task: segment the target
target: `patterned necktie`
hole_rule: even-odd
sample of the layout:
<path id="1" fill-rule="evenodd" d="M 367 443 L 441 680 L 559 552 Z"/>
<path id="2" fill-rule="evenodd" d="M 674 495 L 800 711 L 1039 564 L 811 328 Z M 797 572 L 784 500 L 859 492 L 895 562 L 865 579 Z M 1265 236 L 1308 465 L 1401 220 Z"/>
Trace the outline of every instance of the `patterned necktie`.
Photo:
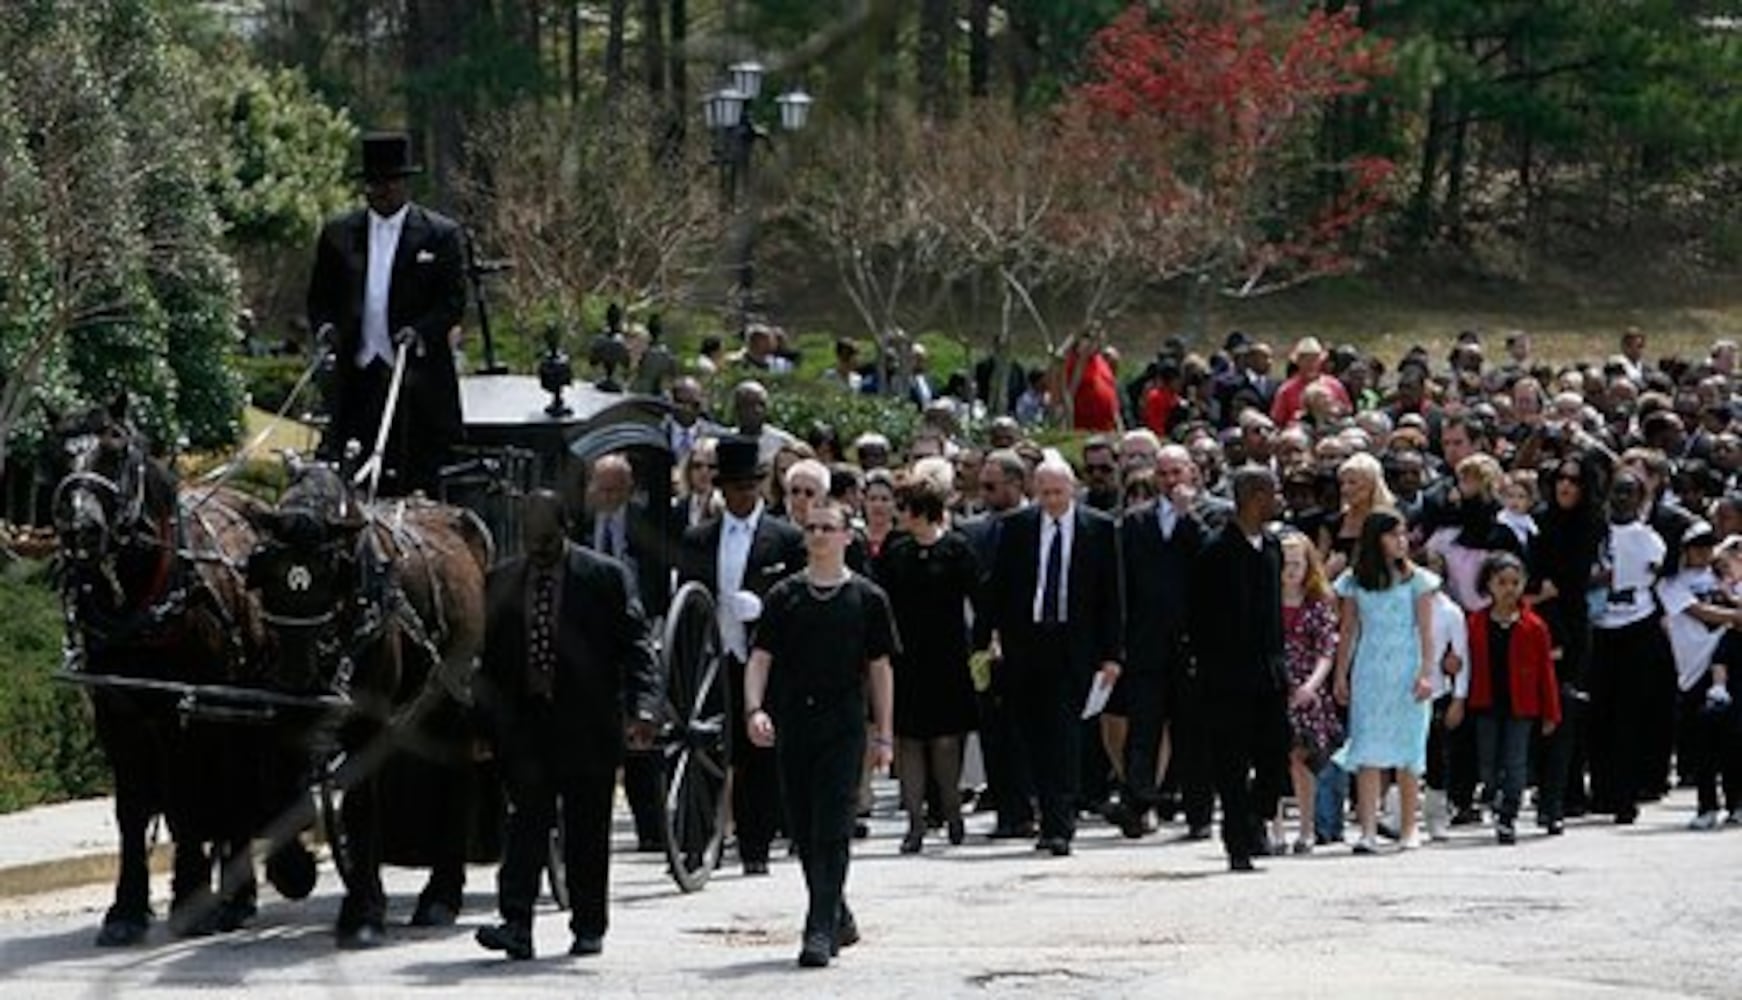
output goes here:
<path id="1" fill-rule="evenodd" d="M 1060 596 L 1063 566 L 1063 558 L 1062 525 L 1055 519 L 1053 536 L 1049 548 L 1043 584 L 1041 618 L 1043 624 L 1057 624 L 1060 620 Z"/>
<path id="2" fill-rule="evenodd" d="M 554 635 L 554 574 L 547 572 L 537 573 L 534 590 L 533 616 L 529 634 L 528 662 L 530 672 L 529 685 L 532 695 L 549 699 L 554 695 L 554 674 L 556 661 Z"/>

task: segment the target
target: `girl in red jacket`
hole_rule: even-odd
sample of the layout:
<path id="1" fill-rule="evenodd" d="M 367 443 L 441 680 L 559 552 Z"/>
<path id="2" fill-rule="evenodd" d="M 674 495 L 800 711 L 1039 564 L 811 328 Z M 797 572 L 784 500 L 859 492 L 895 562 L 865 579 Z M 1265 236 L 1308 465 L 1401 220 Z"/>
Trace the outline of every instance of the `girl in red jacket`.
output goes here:
<path id="1" fill-rule="evenodd" d="M 1491 600 L 1490 606 L 1469 614 L 1468 641 L 1470 664 L 1469 709 L 1475 720 L 1481 778 L 1490 793 L 1499 788 L 1497 841 L 1505 846 L 1516 843 L 1515 823 L 1528 771 L 1528 756 L 1534 728 L 1540 723 L 1544 736 L 1552 733 L 1561 721 L 1559 687 L 1552 657 L 1552 640 L 1545 622 L 1522 602 L 1527 573 L 1521 561 L 1509 552 L 1496 552 L 1483 561 L 1477 588 Z"/>

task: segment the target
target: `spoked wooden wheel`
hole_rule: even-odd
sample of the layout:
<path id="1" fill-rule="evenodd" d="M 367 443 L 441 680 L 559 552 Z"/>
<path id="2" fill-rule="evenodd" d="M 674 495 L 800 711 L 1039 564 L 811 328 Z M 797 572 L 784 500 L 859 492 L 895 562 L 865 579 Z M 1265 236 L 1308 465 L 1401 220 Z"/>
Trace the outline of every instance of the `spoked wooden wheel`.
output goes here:
<path id="1" fill-rule="evenodd" d="M 666 619 L 661 650 L 666 682 L 666 709 L 657 748 L 663 762 L 666 851 L 673 879 L 685 893 L 700 890 L 720 861 L 729 806 L 727 774 L 732 731 L 731 698 L 715 617 L 715 603 L 702 585 L 691 581 L 676 593 Z"/>

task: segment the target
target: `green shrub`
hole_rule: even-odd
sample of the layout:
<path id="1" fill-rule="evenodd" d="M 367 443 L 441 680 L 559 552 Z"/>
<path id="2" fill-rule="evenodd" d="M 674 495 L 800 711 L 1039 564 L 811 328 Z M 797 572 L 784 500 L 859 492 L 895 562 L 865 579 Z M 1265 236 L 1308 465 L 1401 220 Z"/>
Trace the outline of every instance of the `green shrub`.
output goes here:
<path id="1" fill-rule="evenodd" d="M 234 359 L 235 367 L 244 380 L 246 393 L 252 405 L 260 409 L 274 413 L 278 411 L 308 365 L 308 358 L 292 355 L 278 356 L 239 356 Z M 311 390 L 305 392 L 304 405 L 313 402 Z"/>
<path id="2" fill-rule="evenodd" d="M 60 664 L 64 628 L 59 601 L 45 579 L 40 565 L 16 562 L 0 575 L 0 772 L 0 812 L 9 812 L 38 804 L 99 794 L 105 790 L 109 772 L 95 740 L 87 700 L 76 687 L 52 679 Z"/>

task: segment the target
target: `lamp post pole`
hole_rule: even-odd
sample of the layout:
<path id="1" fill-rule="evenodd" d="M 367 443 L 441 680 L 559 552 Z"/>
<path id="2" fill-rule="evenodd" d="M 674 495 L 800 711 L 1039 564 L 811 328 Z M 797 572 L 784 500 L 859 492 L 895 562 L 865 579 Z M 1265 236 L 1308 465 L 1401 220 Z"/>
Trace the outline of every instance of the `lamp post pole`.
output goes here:
<path id="1" fill-rule="evenodd" d="M 768 139 L 771 133 L 757 122 L 753 105 L 760 96 L 767 68 L 752 59 L 729 65 L 725 84 L 702 97 L 703 121 L 714 136 L 714 162 L 720 167 L 722 196 L 735 230 L 736 258 L 733 264 L 737 320 L 740 336 L 746 334 L 754 284 L 753 248 L 755 220 L 749 180 L 755 142 Z M 800 88 L 777 97 L 780 129 L 790 133 L 804 129 L 814 100 Z"/>

